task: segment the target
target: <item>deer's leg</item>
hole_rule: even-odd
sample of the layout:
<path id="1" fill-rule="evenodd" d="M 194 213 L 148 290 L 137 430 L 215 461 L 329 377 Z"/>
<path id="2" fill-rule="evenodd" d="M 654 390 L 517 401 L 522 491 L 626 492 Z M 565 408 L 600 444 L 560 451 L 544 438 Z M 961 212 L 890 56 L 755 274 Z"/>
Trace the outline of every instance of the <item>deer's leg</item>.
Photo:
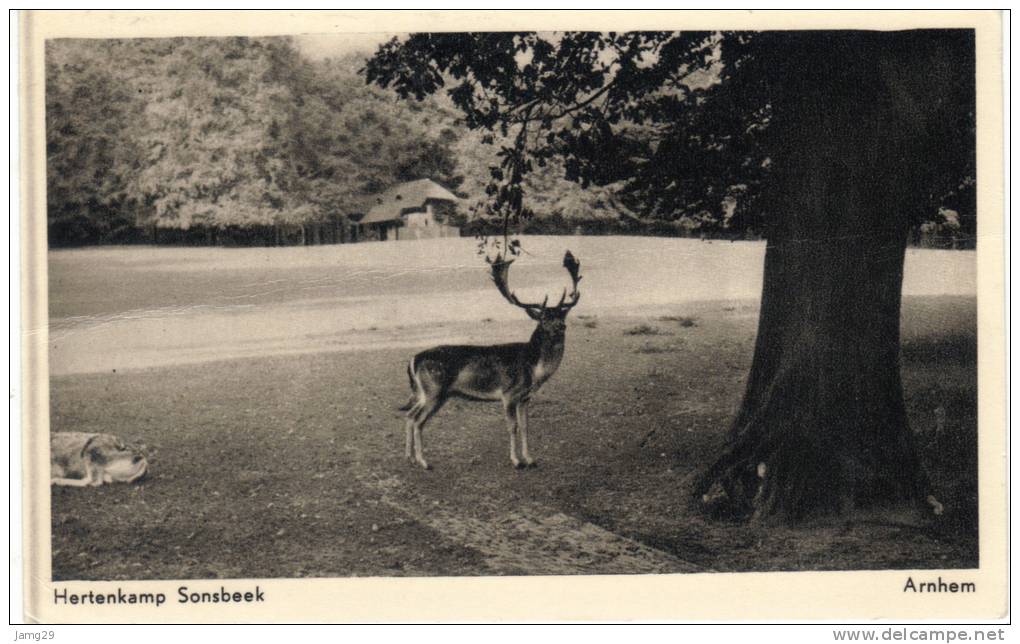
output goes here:
<path id="1" fill-rule="evenodd" d="M 415 419 L 417 414 L 420 409 L 420 403 L 416 402 L 406 413 L 405 428 L 405 458 L 410 461 L 413 460 L 413 431 L 415 424 Z"/>
<path id="2" fill-rule="evenodd" d="M 529 454 L 528 441 L 528 401 L 523 401 L 516 407 L 516 415 L 518 430 L 520 434 L 521 446 L 521 454 L 524 465 L 530 467 L 536 464 Z"/>
<path id="3" fill-rule="evenodd" d="M 90 478 L 75 479 L 69 478 L 52 478 L 50 483 L 61 486 L 80 487 L 86 487 L 92 485 L 92 482 Z"/>
<path id="4" fill-rule="evenodd" d="M 517 454 L 516 439 L 518 427 L 517 426 L 517 412 L 518 404 L 508 400 L 504 400 L 504 410 L 508 425 L 508 429 L 510 442 L 510 458 L 511 462 L 515 468 L 519 468 L 523 465 L 518 458 Z"/>
<path id="5" fill-rule="evenodd" d="M 425 424 L 443 404 L 442 398 L 438 399 L 429 399 L 422 403 L 420 408 L 413 423 L 413 444 L 415 461 L 425 470 L 432 469 L 423 456 L 423 448 L 422 431 Z"/>

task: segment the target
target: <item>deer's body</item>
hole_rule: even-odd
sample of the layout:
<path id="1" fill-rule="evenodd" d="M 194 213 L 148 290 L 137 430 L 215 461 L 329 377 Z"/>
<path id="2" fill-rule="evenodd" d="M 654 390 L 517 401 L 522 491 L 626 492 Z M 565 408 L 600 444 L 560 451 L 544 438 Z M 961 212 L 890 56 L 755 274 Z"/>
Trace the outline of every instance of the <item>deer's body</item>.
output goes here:
<path id="1" fill-rule="evenodd" d="M 473 400 L 502 402 L 510 436 L 510 459 L 515 467 L 534 465 L 528 449 L 527 428 L 527 406 L 531 397 L 556 372 L 563 358 L 565 346 L 565 318 L 579 296 L 576 290 L 577 276 L 573 258 L 568 254 L 571 263 L 568 267 L 574 280 L 574 291 L 570 302 L 552 307 L 520 304 L 505 287 L 505 265 L 501 274 L 494 265 L 494 278 L 505 297 L 525 310 L 539 323 L 528 342 L 482 346 L 466 345 L 445 345 L 426 350 L 414 356 L 407 366 L 412 393 L 411 400 L 404 408 L 407 412 L 405 430 L 405 455 L 427 470 L 430 465 L 424 460 L 421 433 L 424 425 L 451 396 Z M 516 443 L 519 434 L 521 445 L 521 459 L 517 455 Z"/>
<path id="2" fill-rule="evenodd" d="M 540 325 L 532 335 L 530 342 L 484 346 L 464 345 L 439 346 L 416 354 L 409 365 L 410 374 L 428 375 L 426 389 L 430 390 L 434 387 L 444 390 L 448 395 L 483 401 L 501 401 L 507 395 L 533 394 L 558 368 L 563 356 L 565 344 L 564 334 L 547 334 Z"/>

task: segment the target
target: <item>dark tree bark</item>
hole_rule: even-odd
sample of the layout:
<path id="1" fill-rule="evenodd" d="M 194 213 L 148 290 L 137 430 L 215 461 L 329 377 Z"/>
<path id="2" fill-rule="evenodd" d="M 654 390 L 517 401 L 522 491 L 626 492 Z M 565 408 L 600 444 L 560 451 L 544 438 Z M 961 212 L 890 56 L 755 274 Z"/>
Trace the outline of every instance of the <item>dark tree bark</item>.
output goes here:
<path id="1" fill-rule="evenodd" d="M 789 229 L 773 233 L 766 254 L 763 295 L 756 347 L 743 404 L 734 423 L 729 447 L 706 476 L 700 493 L 710 502 L 723 500 L 727 512 L 758 518 L 778 516 L 794 521 L 814 514 L 844 513 L 854 507 L 879 502 L 921 501 L 929 494 L 905 413 L 899 363 L 899 332 L 905 232 L 840 236 L 794 225 Z"/>
<path id="2" fill-rule="evenodd" d="M 900 308 L 905 250 L 911 217 L 925 204 L 931 180 L 925 160 L 940 143 L 931 134 L 944 84 L 930 82 L 930 47 L 903 47 L 903 41 L 878 34 L 868 48 L 848 49 L 854 56 L 837 56 L 839 42 L 807 41 L 802 52 L 805 63 L 798 77 L 786 80 L 788 120 L 775 122 L 776 145 L 771 212 L 758 334 L 745 396 L 723 454 L 701 479 L 696 492 L 711 509 L 742 517 L 797 520 L 814 515 L 847 513 L 854 508 L 879 504 L 924 504 L 931 492 L 906 417 L 900 373 Z"/>

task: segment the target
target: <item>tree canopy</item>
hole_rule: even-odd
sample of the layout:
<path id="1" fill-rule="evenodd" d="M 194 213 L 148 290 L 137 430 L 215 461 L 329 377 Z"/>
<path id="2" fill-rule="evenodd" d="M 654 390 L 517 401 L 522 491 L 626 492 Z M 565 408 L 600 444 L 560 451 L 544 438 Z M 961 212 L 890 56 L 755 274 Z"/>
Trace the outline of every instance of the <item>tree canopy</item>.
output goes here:
<path id="1" fill-rule="evenodd" d="M 513 218 L 532 214 L 525 200 L 527 174 L 558 159 L 567 178 L 582 185 L 613 186 L 622 204 L 651 218 L 684 218 L 701 229 L 740 231 L 764 228 L 775 205 L 769 179 L 777 156 L 798 154 L 786 144 L 788 132 L 802 126 L 805 115 L 826 116 L 839 104 L 810 104 L 824 80 L 835 75 L 854 78 L 847 86 L 877 96 L 885 80 L 876 75 L 875 47 L 857 32 L 835 32 L 823 39 L 795 32 L 571 32 L 557 33 L 417 34 L 385 43 L 367 65 L 368 80 L 419 100 L 443 91 L 462 112 L 467 126 L 486 133 L 487 140 L 503 137 L 489 187 L 495 213 Z M 913 221 L 935 218 L 940 204 L 972 200 L 966 189 L 974 177 L 973 57 L 960 59 L 957 53 L 973 39 L 971 31 L 917 31 L 899 46 L 940 49 L 930 73 L 943 78 L 904 79 L 908 86 L 897 100 L 930 102 L 937 106 L 916 126 L 943 148 L 931 151 L 922 176 L 904 179 L 917 184 Z M 925 94 L 929 87 L 952 88 L 951 93 Z M 889 67 L 880 75 L 895 76 L 899 70 Z M 969 214 L 973 206 L 964 202 L 958 206 Z M 917 167 L 903 160 L 902 171 Z"/>
<path id="2" fill-rule="evenodd" d="M 133 130 L 140 117 L 141 107 L 127 89 L 109 69 L 92 64 L 91 59 L 50 44 L 47 50 L 46 80 L 47 170 L 48 213 L 51 235 L 70 243 L 79 243 L 95 238 L 116 240 L 135 224 L 129 213 L 136 205 L 138 193 L 132 179 L 143 158 Z"/>

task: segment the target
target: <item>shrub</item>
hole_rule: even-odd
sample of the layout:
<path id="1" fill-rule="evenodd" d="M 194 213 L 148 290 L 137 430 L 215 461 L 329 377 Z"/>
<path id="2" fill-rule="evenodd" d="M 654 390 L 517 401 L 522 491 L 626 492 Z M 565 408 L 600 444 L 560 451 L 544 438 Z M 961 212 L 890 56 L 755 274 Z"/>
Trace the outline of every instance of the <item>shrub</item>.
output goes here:
<path id="1" fill-rule="evenodd" d="M 623 331 L 625 335 L 637 336 L 642 335 L 660 335 L 663 333 L 658 329 L 646 324 L 642 324 Z"/>

